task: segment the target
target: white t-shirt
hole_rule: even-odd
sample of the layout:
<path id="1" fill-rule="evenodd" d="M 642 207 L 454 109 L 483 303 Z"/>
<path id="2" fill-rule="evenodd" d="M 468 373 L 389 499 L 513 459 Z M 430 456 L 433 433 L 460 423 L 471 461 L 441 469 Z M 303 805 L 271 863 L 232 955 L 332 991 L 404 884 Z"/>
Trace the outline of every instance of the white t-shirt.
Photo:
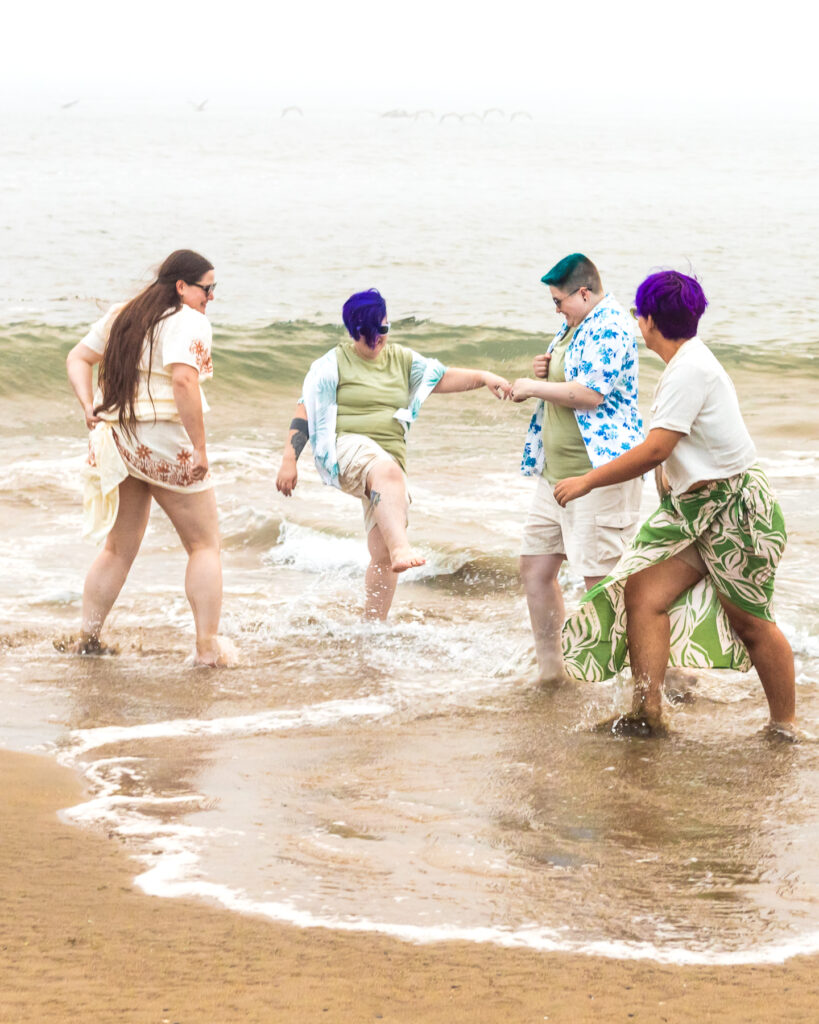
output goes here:
<path id="1" fill-rule="evenodd" d="M 667 365 L 657 385 L 651 410 L 651 429 L 662 428 L 684 434 L 664 463 L 663 468 L 673 494 L 682 494 L 698 481 L 727 478 L 744 471 L 755 463 L 757 456 L 756 449 L 744 423 L 733 383 L 717 359 L 699 338 L 695 337 L 683 343 Z"/>
<path id="2" fill-rule="evenodd" d="M 211 356 L 212 334 L 211 324 L 204 314 L 183 304 L 178 311 L 160 322 L 156 331 L 150 367 L 150 397 L 148 393 L 148 344 L 144 347 L 139 368 L 139 383 L 135 409 L 137 419 L 177 420 L 178 415 L 172 389 L 172 367 L 176 362 L 188 365 L 198 370 L 201 391 L 201 382 L 214 376 Z M 119 304 L 111 307 L 105 315 L 90 328 L 82 343 L 101 356 L 104 352 L 112 324 L 125 304 Z M 93 401 L 96 407 L 103 399 L 98 390 Z M 209 407 L 202 393 L 203 412 L 207 412 Z M 116 419 L 116 412 L 103 414 Z"/>

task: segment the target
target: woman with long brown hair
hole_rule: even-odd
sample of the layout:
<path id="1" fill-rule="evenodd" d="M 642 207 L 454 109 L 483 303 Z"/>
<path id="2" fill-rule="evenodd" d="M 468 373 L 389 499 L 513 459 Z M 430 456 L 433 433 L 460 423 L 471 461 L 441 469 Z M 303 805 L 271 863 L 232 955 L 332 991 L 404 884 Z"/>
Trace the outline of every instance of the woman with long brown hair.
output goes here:
<path id="1" fill-rule="evenodd" d="M 152 497 L 169 516 L 188 555 L 185 585 L 196 626 L 195 664 L 215 666 L 225 662 L 225 648 L 217 636 L 222 596 L 220 545 L 215 497 L 208 464 L 203 415 L 208 407 L 199 383 L 212 377 L 211 328 L 205 313 L 216 286 L 213 265 L 194 251 L 180 250 L 171 254 L 159 268 L 156 279 L 130 302 L 113 307 L 70 352 L 66 360 L 69 380 L 83 409 L 90 434 L 88 462 L 85 468 L 85 535 L 106 541 L 85 579 L 82 630 L 74 651 L 83 654 L 99 653 L 101 628 L 121 589 L 140 546 L 148 522 Z M 99 363 L 97 391 L 93 392 L 93 367 Z"/>

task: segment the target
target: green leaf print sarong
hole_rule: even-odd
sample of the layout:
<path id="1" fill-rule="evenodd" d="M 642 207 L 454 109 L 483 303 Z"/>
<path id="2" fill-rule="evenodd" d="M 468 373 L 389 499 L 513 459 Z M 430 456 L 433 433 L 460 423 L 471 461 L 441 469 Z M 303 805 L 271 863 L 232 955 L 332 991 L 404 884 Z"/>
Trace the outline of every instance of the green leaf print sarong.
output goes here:
<path id="1" fill-rule="evenodd" d="M 628 576 L 679 553 L 694 543 L 709 573 L 676 600 L 669 610 L 671 633 L 670 664 L 678 667 L 725 668 L 748 671 L 752 666 L 746 649 L 732 629 L 718 599 L 717 592 L 742 609 L 762 619 L 773 621 L 773 595 L 775 571 L 787 541 L 783 515 L 762 469 L 756 465 L 747 471 L 679 496 L 668 495 L 641 528 L 611 574 L 584 595 L 579 610 L 569 616 L 562 630 L 562 649 L 567 675 L 585 681 L 602 681 L 621 671 L 628 659 L 624 589 Z"/>

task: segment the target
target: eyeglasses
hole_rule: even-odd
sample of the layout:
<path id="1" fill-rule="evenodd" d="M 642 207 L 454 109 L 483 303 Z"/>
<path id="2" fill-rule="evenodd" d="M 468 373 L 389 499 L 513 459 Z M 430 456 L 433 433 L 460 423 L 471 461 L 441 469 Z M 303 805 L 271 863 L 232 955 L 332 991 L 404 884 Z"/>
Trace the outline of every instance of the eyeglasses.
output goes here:
<path id="1" fill-rule="evenodd" d="M 581 290 L 584 286 L 580 286 L 561 298 L 553 297 L 553 300 L 556 310 L 560 310 L 563 302 L 567 300 L 570 296 Z"/>
<path id="2" fill-rule="evenodd" d="M 390 323 L 388 323 L 379 325 L 376 329 L 377 333 L 382 336 L 387 335 L 390 329 Z"/>
<path id="3" fill-rule="evenodd" d="M 202 289 L 206 296 L 209 298 L 213 296 L 215 291 L 216 286 L 216 282 L 206 285 L 205 285 L 195 282 L 191 285 Z"/>
<path id="4" fill-rule="evenodd" d="M 641 315 L 638 310 L 636 306 L 632 306 L 629 311 L 631 315 L 635 320 L 639 320 Z"/>

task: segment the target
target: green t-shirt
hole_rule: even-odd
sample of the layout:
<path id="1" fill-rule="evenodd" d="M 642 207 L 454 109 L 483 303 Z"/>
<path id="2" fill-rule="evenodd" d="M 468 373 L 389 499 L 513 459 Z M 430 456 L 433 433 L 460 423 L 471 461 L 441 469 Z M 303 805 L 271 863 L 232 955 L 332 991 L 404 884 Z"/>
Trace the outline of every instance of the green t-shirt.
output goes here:
<path id="1" fill-rule="evenodd" d="M 573 409 L 546 402 L 543 423 L 543 438 L 545 462 L 542 474 L 550 484 L 556 484 L 560 479 L 586 474 L 592 467 Z M 567 349 L 575 333 L 573 328 L 553 347 L 547 380 L 553 382 L 565 382 L 564 362 Z"/>
<path id="2" fill-rule="evenodd" d="M 393 416 L 397 410 L 408 406 L 412 352 L 401 345 L 386 344 L 375 360 L 365 359 L 356 352 L 354 343 L 350 341 L 337 346 L 339 378 L 337 393 L 337 435 L 360 434 L 369 437 L 395 458 L 406 473 L 406 446 L 404 425 Z"/>

